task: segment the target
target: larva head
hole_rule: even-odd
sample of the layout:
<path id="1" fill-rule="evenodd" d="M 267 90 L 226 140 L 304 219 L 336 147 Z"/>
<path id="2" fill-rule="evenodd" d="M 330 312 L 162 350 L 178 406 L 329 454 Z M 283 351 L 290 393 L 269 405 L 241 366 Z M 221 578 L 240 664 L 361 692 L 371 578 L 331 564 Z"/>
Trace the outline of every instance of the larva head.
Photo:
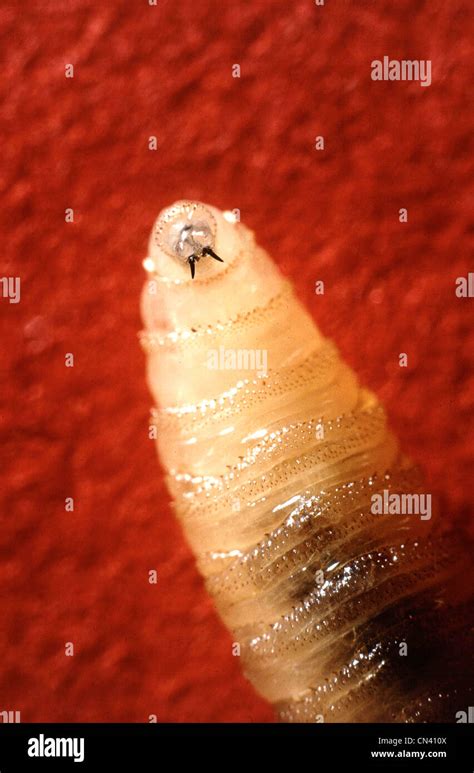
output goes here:
<path id="1" fill-rule="evenodd" d="M 147 330 L 165 333 L 178 329 L 206 326 L 232 318 L 257 305 L 262 305 L 277 292 L 282 279 L 275 265 L 264 251 L 257 248 L 252 231 L 239 222 L 232 213 L 197 201 L 180 200 L 161 211 L 155 221 L 149 239 L 148 254 L 143 263 L 147 276 L 142 297 L 142 316 Z M 195 279 L 191 275 L 189 258 L 196 254 L 195 265 Z M 223 262 L 204 252 L 206 247 L 213 251 Z"/>
<path id="2" fill-rule="evenodd" d="M 265 251 L 257 246 L 252 232 L 228 213 L 198 202 L 179 201 L 160 213 L 153 227 L 149 242 L 149 253 L 143 265 L 148 275 L 142 294 L 141 308 L 145 331 L 141 339 L 149 352 L 148 365 L 150 387 L 158 405 L 170 405 L 195 401 L 211 392 L 217 394 L 232 386 L 237 375 L 229 370 L 214 370 L 208 367 L 209 350 L 222 346 L 238 320 L 239 342 L 229 342 L 235 347 L 256 349 L 267 328 L 263 325 L 256 327 L 246 323 L 247 315 L 255 315 L 255 309 L 265 308 L 272 298 L 279 297 L 285 283 L 277 267 Z M 279 360 L 294 356 L 299 343 L 280 325 L 278 329 L 285 337 L 286 343 L 282 350 L 279 342 Z M 200 258 L 193 280 L 190 270 L 189 258 L 197 253 Z M 294 325 L 299 342 L 305 328 L 304 321 Z M 207 246 L 225 261 L 223 263 L 204 251 Z M 269 338 L 275 343 L 281 339 L 273 329 Z M 192 340 L 191 346 L 184 345 Z"/>

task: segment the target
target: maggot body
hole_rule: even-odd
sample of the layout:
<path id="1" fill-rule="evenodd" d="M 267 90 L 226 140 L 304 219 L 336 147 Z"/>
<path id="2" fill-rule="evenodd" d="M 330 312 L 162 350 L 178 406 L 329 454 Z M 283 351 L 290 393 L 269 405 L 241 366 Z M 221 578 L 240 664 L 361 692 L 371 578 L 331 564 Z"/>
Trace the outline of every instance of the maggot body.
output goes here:
<path id="1" fill-rule="evenodd" d="M 334 344 L 323 337 L 267 254 L 256 243 L 250 230 L 213 208 L 191 202 L 179 202 L 159 216 L 151 237 L 142 307 L 145 329 L 140 337 L 147 356 L 148 381 L 156 407 L 153 412 L 158 448 L 178 514 L 219 612 L 240 645 L 244 670 L 259 692 L 273 703 L 282 721 L 334 721 L 375 722 L 452 721 L 471 696 L 472 609 L 467 552 L 437 514 L 419 472 L 403 454 L 388 426 L 383 408 L 340 357 Z M 212 245 L 225 262 L 201 259 L 194 280 L 173 255 L 173 225 L 184 213 L 190 222 L 199 215 L 200 232 L 212 233 Z M 201 226 L 208 213 L 209 229 Z"/>

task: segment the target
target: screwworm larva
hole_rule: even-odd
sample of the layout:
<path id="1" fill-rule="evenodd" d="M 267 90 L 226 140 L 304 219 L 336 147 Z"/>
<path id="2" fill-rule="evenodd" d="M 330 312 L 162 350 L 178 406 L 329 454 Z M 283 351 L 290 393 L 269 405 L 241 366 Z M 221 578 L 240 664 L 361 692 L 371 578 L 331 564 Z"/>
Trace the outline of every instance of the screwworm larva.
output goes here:
<path id="1" fill-rule="evenodd" d="M 148 275 L 141 301 L 145 328 L 140 337 L 147 356 L 148 383 L 157 407 L 152 412 L 159 452 L 180 520 L 219 612 L 240 645 L 244 670 L 259 692 L 274 704 L 282 721 L 331 721 L 374 722 L 454 721 L 472 700 L 473 608 L 468 554 L 460 537 L 432 510 L 431 498 L 416 467 L 401 452 L 375 395 L 363 388 L 330 341 L 325 340 L 267 254 L 255 242 L 252 232 L 227 214 L 199 203 L 182 201 L 163 211 L 154 224 L 145 265 Z M 224 262 L 212 260 L 213 249 Z"/>

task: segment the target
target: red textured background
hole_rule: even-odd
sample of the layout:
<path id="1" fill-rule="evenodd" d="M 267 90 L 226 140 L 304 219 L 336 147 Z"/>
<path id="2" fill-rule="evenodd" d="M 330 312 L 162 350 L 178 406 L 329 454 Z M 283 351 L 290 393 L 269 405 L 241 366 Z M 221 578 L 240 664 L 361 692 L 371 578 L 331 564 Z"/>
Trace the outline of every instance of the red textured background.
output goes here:
<path id="1" fill-rule="evenodd" d="M 196 198 L 223 208 L 236 208 L 293 281 L 325 333 L 334 338 L 361 378 L 381 396 L 407 451 L 424 464 L 430 485 L 440 491 L 448 514 L 467 519 L 472 499 L 474 368 L 473 300 L 455 298 L 454 279 L 474 269 L 469 207 L 473 200 L 472 87 L 468 75 L 473 56 L 471 0 L 329 0 L 320 8 L 311 0 L 174 0 L 110 2 L 6 2 L 1 10 L 2 168 L 2 275 L 20 276 L 22 297 L 18 306 L 0 298 L 2 321 L 0 596 L 0 710 L 21 710 L 22 721 L 147 721 L 151 713 L 161 721 L 272 721 L 272 712 L 241 675 L 238 659 L 231 656 L 231 639 L 217 618 L 172 514 L 147 431 L 150 400 L 143 379 L 144 359 L 137 343 L 139 295 L 148 234 L 158 210 L 181 197 Z M 383 57 L 432 59 L 433 84 L 371 82 L 370 62 Z M 325 296 L 314 296 L 315 280 L 325 280 Z M 65 224 L 64 210 L 73 207 L 77 222 Z M 408 353 L 409 368 L 399 369 L 398 353 Z M 316 135 L 325 136 L 325 151 L 313 149 Z M 64 512 L 64 499 L 75 498 L 75 512 Z M 67 63 L 75 64 L 75 79 L 64 78 Z M 400 207 L 408 208 L 408 224 L 398 222 Z M 67 352 L 75 354 L 75 368 L 64 367 Z M 150 569 L 158 570 L 158 585 L 147 583 Z M 158 151 L 147 149 L 150 135 L 158 137 Z M 65 657 L 64 646 L 75 643 L 75 657 Z M 234 63 L 241 65 L 241 79 L 230 77 Z"/>

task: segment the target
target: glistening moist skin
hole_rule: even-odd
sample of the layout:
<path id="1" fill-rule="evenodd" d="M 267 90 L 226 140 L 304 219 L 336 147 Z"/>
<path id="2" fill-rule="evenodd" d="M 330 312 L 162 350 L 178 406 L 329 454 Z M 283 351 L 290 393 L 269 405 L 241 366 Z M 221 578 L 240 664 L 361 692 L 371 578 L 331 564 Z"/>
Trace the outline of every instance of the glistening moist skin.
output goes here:
<path id="1" fill-rule="evenodd" d="M 179 202 L 161 213 L 153 229 L 145 265 L 148 275 L 142 295 L 143 332 L 140 339 L 147 356 L 147 379 L 156 407 L 152 413 L 157 430 L 157 446 L 177 512 L 218 611 L 240 645 L 243 668 L 256 689 L 272 703 L 283 722 L 451 722 L 473 702 L 473 624 L 472 571 L 464 538 L 431 508 L 431 497 L 417 469 L 401 452 L 376 396 L 362 386 L 330 341 L 323 337 L 267 253 L 256 244 L 253 233 L 226 213 L 196 202 Z M 222 262 L 200 253 L 207 239 Z M 197 253 L 193 280 L 187 258 Z"/>

